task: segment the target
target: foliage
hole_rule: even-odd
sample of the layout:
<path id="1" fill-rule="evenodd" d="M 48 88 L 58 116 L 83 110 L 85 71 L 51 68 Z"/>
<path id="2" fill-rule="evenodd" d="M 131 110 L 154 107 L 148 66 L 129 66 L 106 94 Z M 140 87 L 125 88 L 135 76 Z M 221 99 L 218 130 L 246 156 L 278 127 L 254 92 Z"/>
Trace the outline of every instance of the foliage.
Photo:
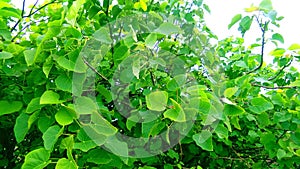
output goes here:
<path id="1" fill-rule="evenodd" d="M 7 168 L 137 168 L 143 169 L 160 168 L 170 169 L 175 168 L 300 168 L 300 74 L 293 64 L 299 64 L 300 44 L 293 44 L 287 49 L 280 47 L 285 38 L 272 30 L 284 18 L 277 16 L 270 0 L 264 0 L 257 6 L 246 8 L 247 15 L 241 13 L 234 16 L 228 28 L 237 25 L 242 37 L 229 37 L 220 41 L 205 24 L 204 14 L 210 12 L 209 7 L 200 0 L 188 2 L 179 0 L 158 1 L 150 0 L 118 0 L 116 4 L 109 0 L 57 0 L 45 1 L 41 6 L 33 5 L 29 10 L 23 9 L 17 9 L 7 0 L 1 0 L 0 5 L 0 80 L 0 133 L 0 167 Z M 261 34 L 258 41 L 245 48 L 243 36 L 254 24 L 258 24 Z M 273 58 L 273 64 L 266 64 L 264 47 L 266 43 L 274 43 L 275 47 L 268 56 Z M 212 40 L 218 40 L 218 44 L 213 44 Z"/>

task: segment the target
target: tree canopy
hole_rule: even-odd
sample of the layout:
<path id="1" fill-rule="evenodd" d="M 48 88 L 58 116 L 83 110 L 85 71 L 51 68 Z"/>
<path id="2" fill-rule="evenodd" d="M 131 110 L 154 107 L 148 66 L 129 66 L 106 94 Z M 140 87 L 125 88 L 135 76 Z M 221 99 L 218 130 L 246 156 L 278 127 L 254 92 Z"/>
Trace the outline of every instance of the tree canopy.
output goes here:
<path id="1" fill-rule="evenodd" d="M 234 15 L 227 29 L 237 28 L 241 36 L 219 39 L 205 23 L 204 15 L 210 13 L 210 7 L 202 0 L 160 0 L 47 0 L 40 5 L 35 4 L 26 9 L 24 0 L 22 9 L 18 9 L 8 0 L 0 0 L 0 142 L 0 167 L 7 168 L 37 169 L 48 168 L 66 169 L 87 168 L 134 168 L 143 169 L 162 168 L 166 169 L 181 168 L 300 168 L 300 73 L 294 65 L 299 64 L 300 44 L 293 44 L 288 48 L 283 48 L 284 37 L 275 31 L 283 18 L 273 9 L 271 0 L 263 0 L 258 4 L 245 8 L 245 13 Z M 244 35 L 251 29 L 259 29 L 261 34 L 257 36 L 257 41 L 246 47 L 244 43 Z M 268 42 L 274 44 L 274 48 L 270 53 L 266 53 L 265 46 Z M 266 62 L 266 56 L 272 63 Z"/>

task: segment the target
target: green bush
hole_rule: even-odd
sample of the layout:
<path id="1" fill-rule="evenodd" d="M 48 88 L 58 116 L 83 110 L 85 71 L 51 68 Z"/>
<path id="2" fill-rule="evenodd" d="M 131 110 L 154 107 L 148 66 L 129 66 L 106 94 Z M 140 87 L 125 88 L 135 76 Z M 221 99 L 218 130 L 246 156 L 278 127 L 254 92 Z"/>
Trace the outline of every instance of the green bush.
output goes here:
<path id="1" fill-rule="evenodd" d="M 281 47 L 285 39 L 273 30 L 282 19 L 273 8 L 270 0 L 263 0 L 259 5 L 246 8 L 246 14 L 236 14 L 228 26 L 229 29 L 236 24 L 243 37 L 231 37 L 221 40 L 206 26 L 204 15 L 210 12 L 209 7 L 200 0 L 187 1 L 175 0 L 162 1 L 146 0 L 102 0 L 56 0 L 46 1 L 41 5 L 34 5 L 27 9 L 19 9 L 15 8 L 8 0 L 1 0 L 0 5 L 0 125 L 0 168 L 49 168 L 137 168 L 141 169 L 162 168 L 166 169 L 179 168 L 300 168 L 300 74 L 293 65 L 299 64 L 300 44 L 293 44 L 287 49 Z M 256 29 L 253 25 L 257 25 L 261 32 L 256 42 L 245 48 L 243 35 L 251 29 Z M 270 54 L 272 64 L 265 63 L 265 43 L 274 43 L 275 47 Z"/>

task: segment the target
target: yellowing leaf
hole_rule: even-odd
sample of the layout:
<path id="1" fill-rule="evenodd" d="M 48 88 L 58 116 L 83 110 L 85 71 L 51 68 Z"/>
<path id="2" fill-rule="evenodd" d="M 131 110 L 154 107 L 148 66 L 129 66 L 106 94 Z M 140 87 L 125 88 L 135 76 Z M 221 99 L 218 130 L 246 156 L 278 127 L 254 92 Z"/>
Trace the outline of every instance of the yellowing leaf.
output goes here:
<path id="1" fill-rule="evenodd" d="M 252 6 L 248 8 L 245 8 L 245 12 L 252 12 L 260 10 L 259 9 L 259 7 L 253 6 Z"/>
<path id="2" fill-rule="evenodd" d="M 292 50 L 299 50 L 300 48 L 300 44 L 293 44 L 287 49 Z"/>
<path id="3" fill-rule="evenodd" d="M 147 5 L 145 1 L 146 0 L 140 0 L 140 7 L 144 10 L 142 11 L 147 11 Z"/>

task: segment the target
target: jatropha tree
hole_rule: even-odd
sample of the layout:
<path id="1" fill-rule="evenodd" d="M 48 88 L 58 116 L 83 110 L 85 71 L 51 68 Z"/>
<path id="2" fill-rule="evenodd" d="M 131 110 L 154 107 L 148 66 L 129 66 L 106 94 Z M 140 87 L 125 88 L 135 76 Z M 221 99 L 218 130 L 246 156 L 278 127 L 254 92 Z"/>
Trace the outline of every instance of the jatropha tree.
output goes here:
<path id="1" fill-rule="evenodd" d="M 22 0 L 23 8 L 18 10 L 7 0 L 1 0 L 0 5 L 0 80 L 0 133 L 0 166 L 4 168 L 137 168 L 143 169 L 160 168 L 170 169 L 175 168 L 297 168 L 300 164 L 300 121 L 299 72 L 293 65 L 299 63 L 299 55 L 300 45 L 294 44 L 287 49 L 281 48 L 284 38 L 272 30 L 282 19 L 273 8 L 270 0 L 264 0 L 257 6 L 246 8 L 247 15 L 236 14 L 227 28 L 237 25 L 242 37 L 238 38 L 232 37 L 220 40 L 207 27 L 203 16 L 211 10 L 202 0 L 185 1 L 175 0 L 158 1 L 150 0 L 76 0 L 54 0 L 38 5 L 38 1 L 28 9 L 25 9 L 26 0 Z M 256 23 L 261 31 L 261 36 L 246 49 L 243 36 Z M 267 56 L 265 49 L 265 43 L 274 43 L 276 48 Z M 273 64 L 266 64 L 265 57 L 273 57 Z M 218 44 L 213 44 L 212 39 L 218 40 Z"/>

